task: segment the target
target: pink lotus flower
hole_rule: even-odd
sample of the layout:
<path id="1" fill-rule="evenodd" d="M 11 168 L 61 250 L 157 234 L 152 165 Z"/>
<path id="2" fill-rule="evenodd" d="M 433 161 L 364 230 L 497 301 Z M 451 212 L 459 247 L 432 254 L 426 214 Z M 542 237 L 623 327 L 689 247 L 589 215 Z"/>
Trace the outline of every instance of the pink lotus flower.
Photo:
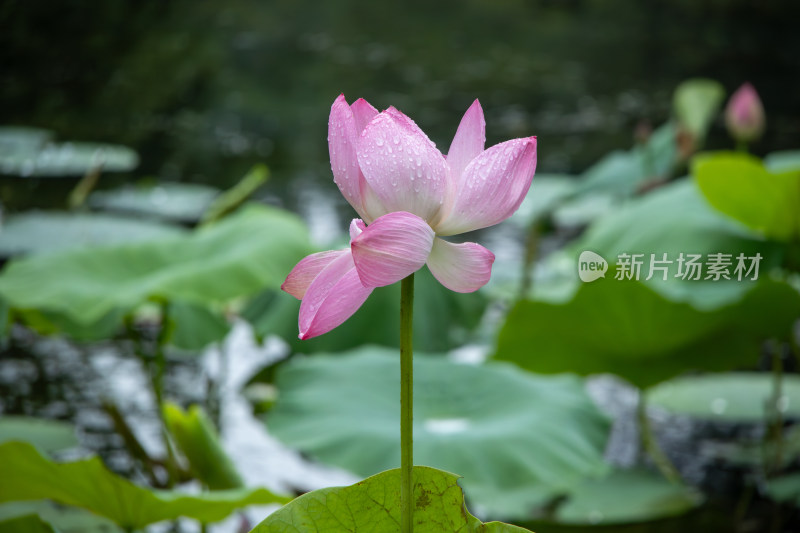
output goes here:
<path id="1" fill-rule="evenodd" d="M 414 121 L 393 107 L 380 113 L 362 98 L 349 105 L 341 94 L 332 106 L 329 122 L 329 151 L 334 179 L 343 195 L 361 217 L 350 224 L 350 245 L 348 249 L 315 253 L 301 260 L 287 277 L 281 289 L 302 300 L 299 316 L 300 339 L 307 339 L 326 333 L 344 322 L 362 305 L 374 288 L 394 284 L 426 265 L 441 284 L 456 292 L 474 292 L 489 281 L 494 254 L 478 244 L 469 242 L 456 244 L 442 238 L 494 225 L 506 219 L 516 211 L 530 188 L 536 165 L 536 137 L 510 140 L 485 149 L 485 123 L 482 109 L 477 99 L 464 115 L 446 156 L 440 153 Z"/>
<path id="2" fill-rule="evenodd" d="M 743 142 L 748 142 L 756 140 L 761 137 L 765 126 L 765 112 L 761 101 L 754 87 L 749 83 L 745 83 L 731 96 L 725 111 L 725 121 L 729 132 L 734 139 Z"/>

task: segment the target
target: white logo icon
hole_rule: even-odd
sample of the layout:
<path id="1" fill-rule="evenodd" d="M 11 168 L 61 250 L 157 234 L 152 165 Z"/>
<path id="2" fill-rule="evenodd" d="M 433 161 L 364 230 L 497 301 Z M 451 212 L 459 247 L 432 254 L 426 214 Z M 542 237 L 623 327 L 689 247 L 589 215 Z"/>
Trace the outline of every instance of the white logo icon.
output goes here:
<path id="1" fill-rule="evenodd" d="M 608 269 L 608 263 L 603 257 L 596 253 L 588 250 L 582 252 L 579 257 L 578 266 L 578 274 L 582 282 L 592 282 L 604 276 Z"/>

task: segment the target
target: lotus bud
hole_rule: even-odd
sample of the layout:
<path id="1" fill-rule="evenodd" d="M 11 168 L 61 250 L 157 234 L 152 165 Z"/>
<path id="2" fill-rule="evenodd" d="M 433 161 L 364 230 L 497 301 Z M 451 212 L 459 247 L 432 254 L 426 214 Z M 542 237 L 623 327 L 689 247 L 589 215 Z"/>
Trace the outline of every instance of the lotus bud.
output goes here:
<path id="1" fill-rule="evenodd" d="M 759 139 L 763 133 L 765 125 L 765 112 L 761 101 L 754 87 L 749 83 L 745 83 L 731 97 L 725 111 L 725 122 L 730 135 L 736 140 L 743 143 L 751 142 Z"/>

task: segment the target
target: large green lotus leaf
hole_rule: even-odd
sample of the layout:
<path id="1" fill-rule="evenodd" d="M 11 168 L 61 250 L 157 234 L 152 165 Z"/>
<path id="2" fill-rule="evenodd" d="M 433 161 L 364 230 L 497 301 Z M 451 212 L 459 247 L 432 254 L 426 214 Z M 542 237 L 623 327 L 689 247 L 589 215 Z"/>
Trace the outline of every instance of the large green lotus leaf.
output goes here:
<path id="1" fill-rule="evenodd" d="M 719 213 L 709 206 L 692 180 L 679 180 L 642 197 L 630 200 L 619 209 L 595 221 L 581 237 L 561 252 L 554 254 L 546 260 L 545 269 L 552 274 L 551 279 L 540 286 L 534 285 L 534 298 L 553 299 L 546 294 L 553 291 L 553 284 L 566 286 L 558 292 L 558 300 L 573 294 L 581 284 L 577 275 L 578 258 L 585 249 L 599 254 L 613 265 L 620 254 L 644 254 L 645 265 L 640 279 L 653 290 L 675 301 L 685 301 L 703 309 L 712 309 L 739 299 L 750 286 L 735 279 L 705 282 L 676 280 L 677 267 L 674 262 L 666 282 L 658 273 L 650 281 L 645 281 L 651 253 L 660 259 L 665 252 L 669 260 L 676 261 L 681 254 L 730 253 L 734 259 L 741 253 L 753 258 L 759 252 L 762 257 L 759 268 L 761 276 L 781 263 L 784 253 L 783 245 L 767 242 L 740 224 Z M 594 283 L 614 282 L 614 267 L 610 266 L 605 280 Z"/>
<path id="2" fill-rule="evenodd" d="M 578 185 L 577 178 L 569 175 L 547 174 L 536 174 L 530 190 L 525 199 L 510 220 L 521 226 L 525 227 L 550 215 L 554 209 L 573 194 Z"/>
<path id="3" fill-rule="evenodd" d="M 123 146 L 81 142 L 47 143 L 33 150 L 33 144 L 25 141 L 0 152 L 0 174 L 14 175 L 22 177 L 57 177 L 80 176 L 99 166 L 106 172 L 124 172 L 132 170 L 138 165 L 139 159 L 135 151 Z"/>
<path id="4" fill-rule="evenodd" d="M 34 514 L 15 517 L 7 520 L 0 521 L 0 533 L 56 533 L 52 526 L 43 520 L 38 516 Z"/>
<path id="5" fill-rule="evenodd" d="M 165 520 L 172 520 L 182 516 L 205 522 L 219 521 L 238 508 L 254 504 L 285 503 L 287 498 L 275 495 L 265 489 L 243 489 L 208 492 L 192 495 L 171 491 L 153 490 L 138 486 L 110 472 L 97 457 L 69 463 L 58 464 L 43 457 L 34 447 L 26 443 L 12 442 L 0 445 L 0 502 L 4 502 L 49 499 L 59 503 L 83 508 L 112 520 L 122 527 L 134 529 Z"/>
<path id="6" fill-rule="evenodd" d="M 725 91 L 720 83 L 709 79 L 697 78 L 685 81 L 676 88 L 673 97 L 673 106 L 674 114 L 682 125 L 696 138 L 702 141 L 717 114 L 725 96 Z"/>
<path id="7" fill-rule="evenodd" d="M 118 526 L 108 519 L 94 514 L 84 509 L 67 506 L 61 506 L 45 500 L 39 501 L 23 501 L 0 504 L 0 522 L 9 521 L 33 515 L 40 521 L 53 527 L 60 533 L 118 533 L 122 531 Z M 34 529 L 21 528 L 9 530 L 17 533 L 36 531 Z M 31 524 L 35 523 L 31 519 Z"/>
<path id="8" fill-rule="evenodd" d="M 791 171 L 800 171 L 800 150 L 787 150 L 785 151 L 777 151 L 766 155 L 763 162 L 766 169 L 771 172 L 775 173 L 779 173 Z"/>
<path id="9" fill-rule="evenodd" d="M 520 301 L 511 310 L 499 335 L 496 359 L 513 362 L 528 370 L 544 373 L 575 372 L 579 374 L 614 373 L 641 387 L 647 387 L 689 370 L 731 370 L 757 361 L 762 341 L 771 337 L 788 338 L 793 321 L 800 315 L 800 295 L 788 284 L 765 280 L 750 284 L 750 290 L 738 301 L 713 310 L 699 310 L 686 303 L 668 300 L 641 283 L 630 281 L 599 280 L 581 286 L 572 299 L 564 303 Z"/>
<path id="10" fill-rule="evenodd" d="M 693 173 L 700 189 L 710 204 L 720 211 L 771 239 L 787 241 L 800 237 L 800 172 L 796 170 L 779 173 L 770 173 L 757 158 L 742 153 L 717 153 L 696 158 L 693 167 Z"/>
<path id="11" fill-rule="evenodd" d="M 677 152 L 675 128 L 672 123 L 666 123 L 655 130 L 644 145 L 638 145 L 627 151 L 615 151 L 610 153 L 584 172 L 581 176 L 577 190 L 578 195 L 605 193 L 623 197 L 632 196 L 646 181 L 668 176 L 675 162 Z"/>
<path id="12" fill-rule="evenodd" d="M 186 411 L 171 403 L 166 403 L 162 410 L 167 428 L 187 460 L 194 476 L 212 490 L 219 490 L 241 488 L 244 484 L 232 461 L 223 448 L 215 428 L 202 409 L 194 404 Z"/>
<path id="13" fill-rule="evenodd" d="M 579 194 L 602 192 L 612 192 L 627 195 L 634 191 L 638 183 L 646 177 L 641 158 L 633 151 L 615 151 L 608 154 L 584 172 L 581 176 L 578 190 Z"/>
<path id="14" fill-rule="evenodd" d="M 545 377 L 528 374 L 511 365 L 493 364 L 478 366 L 459 364 L 442 357 L 416 355 L 414 365 L 414 442 L 416 462 L 463 473 L 466 495 L 475 507 L 494 516 L 526 516 L 530 509 L 565 491 L 588 476 L 602 474 L 606 467 L 602 459 L 609 423 L 586 395 L 581 380 L 572 375 Z M 266 418 L 269 431 L 282 441 L 318 459 L 365 476 L 397 466 L 400 458 L 399 435 L 399 355 L 395 350 L 367 347 L 345 354 L 295 359 L 279 368 L 275 379 L 279 392 L 278 401 Z"/>
<path id="15" fill-rule="evenodd" d="M 183 350 L 198 351 L 213 343 L 222 341 L 230 331 L 230 324 L 221 313 L 216 310 L 202 305 L 192 304 L 182 301 L 172 301 L 168 307 L 168 319 L 172 330 L 167 340 L 169 344 Z"/>
<path id="16" fill-rule="evenodd" d="M 774 500 L 782 502 L 789 502 L 800 508 L 800 473 L 792 473 L 771 479 L 767 483 L 767 494 Z"/>
<path id="17" fill-rule="evenodd" d="M 19 126 L 0 126 L 0 155 L 5 155 L 19 153 L 36 153 L 48 143 L 53 137 L 53 133 L 48 130 L 36 128 Z"/>
<path id="18" fill-rule="evenodd" d="M 684 486 L 668 482 L 660 475 L 642 470 L 616 470 L 603 479 L 589 480 L 576 488 L 569 496 L 568 500 L 557 509 L 556 516 L 558 523 L 594 525 L 618 524 L 656 520 L 687 513 L 701 503 L 702 497 L 696 492 Z"/>
<path id="19" fill-rule="evenodd" d="M 634 149 L 639 151 L 643 160 L 643 165 L 647 177 L 652 178 L 669 178 L 671 173 L 674 169 L 678 157 L 677 134 L 675 125 L 671 122 L 667 122 L 653 131 L 649 138 L 643 147 L 640 146 Z"/>
<path id="20" fill-rule="evenodd" d="M 99 319 L 91 323 L 78 322 L 67 315 L 56 312 L 44 311 L 33 309 L 14 309 L 11 315 L 16 320 L 24 324 L 41 335 L 48 335 L 63 334 L 79 342 L 88 342 L 111 338 L 118 332 L 126 313 L 120 309 L 115 309 L 107 313 Z"/>
<path id="21" fill-rule="evenodd" d="M 89 197 L 89 205 L 94 208 L 98 208 L 106 210 L 167 219 L 187 223 L 195 223 L 200 220 L 205 212 L 220 194 L 220 190 L 209 186 L 194 184 L 167 182 L 160 182 L 147 186 L 130 186 L 114 190 L 93 192 Z"/>
<path id="22" fill-rule="evenodd" d="M 661 407 L 670 412 L 702 418 L 735 422 L 762 422 L 767 414 L 765 410 L 769 399 L 773 395 L 774 378 L 771 374 L 739 372 L 735 373 L 680 377 L 660 384 L 648 391 L 648 398 L 650 403 Z M 781 405 L 785 407 L 782 415 L 787 418 L 800 418 L 800 376 L 788 375 L 782 378 L 782 394 Z"/>
<path id="23" fill-rule="evenodd" d="M 593 192 L 567 200 L 555 210 L 552 217 L 556 225 L 561 227 L 576 228 L 585 226 L 604 215 L 617 209 L 620 203 L 620 199 L 615 194 L 600 192 Z"/>
<path id="24" fill-rule="evenodd" d="M 251 532 L 254 533 L 387 533 L 400 532 L 400 469 L 393 469 L 370 477 L 352 486 L 320 489 L 301 496 L 269 516 Z M 462 491 L 457 482 L 459 476 L 429 467 L 417 466 L 413 469 L 414 492 L 414 533 L 520 533 L 528 531 L 522 528 L 498 522 L 483 523 L 467 511 Z"/>
<path id="25" fill-rule="evenodd" d="M 89 205 L 94 208 L 172 220 L 188 223 L 194 223 L 201 219 L 203 214 L 220 194 L 220 190 L 210 186 L 191 183 L 160 182 L 153 184 L 134 187 L 130 186 L 108 191 L 95 191 L 89 197 Z"/>
<path id="26" fill-rule="evenodd" d="M 98 245 L 129 243 L 175 237 L 185 233 L 181 228 L 153 221 L 103 214 L 77 214 L 57 212 L 34 211 L 9 216 L 0 231 L 0 256 L 9 257 L 24 254 L 61 251 L 66 249 Z"/>
<path id="27" fill-rule="evenodd" d="M 10 309 L 6 301 L 0 298 L 0 341 L 7 339 L 10 329 L 11 322 L 11 318 Z"/>
<path id="28" fill-rule="evenodd" d="M 297 261 L 310 251 L 306 228 L 298 218 L 282 210 L 254 206 L 184 237 L 120 246 L 96 248 L 33 256 L 11 262 L 0 277 L 0 296 L 6 299 L 14 310 L 35 310 L 63 317 L 79 324 L 91 324 L 118 310 L 129 311 L 149 299 L 181 300 L 202 305 L 223 302 L 239 297 L 254 294 L 266 288 L 277 288 Z"/>
<path id="29" fill-rule="evenodd" d="M 294 351 L 305 353 L 342 351 L 366 344 L 377 344 L 394 347 L 399 347 L 399 326 L 400 284 L 375 289 L 363 306 L 343 324 L 330 332 L 314 339 L 299 341 L 298 336 L 298 315 L 300 302 L 288 294 L 279 292 L 264 293 L 253 299 L 242 313 L 243 317 L 252 323 L 257 334 L 261 336 L 276 334 L 289 341 Z M 414 344 L 419 350 L 444 351 L 463 345 L 482 317 L 487 303 L 486 297 L 480 292 L 465 294 L 455 293 L 444 288 L 430 273 L 426 267 L 415 274 L 415 287 Z"/>
<path id="30" fill-rule="evenodd" d="M 11 441 L 22 441 L 27 442 L 46 452 L 58 451 L 75 447 L 79 444 L 74 428 L 70 423 L 52 420 L 20 416 L 7 416 L 0 417 L 0 443 Z"/>

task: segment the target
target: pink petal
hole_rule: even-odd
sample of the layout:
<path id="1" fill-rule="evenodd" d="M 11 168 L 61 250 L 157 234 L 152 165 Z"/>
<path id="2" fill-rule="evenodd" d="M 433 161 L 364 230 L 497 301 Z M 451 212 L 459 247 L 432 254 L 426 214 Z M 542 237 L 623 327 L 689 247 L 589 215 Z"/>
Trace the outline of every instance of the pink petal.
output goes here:
<path id="1" fill-rule="evenodd" d="M 435 228 L 438 235 L 444 236 L 462 233 L 494 225 L 506 219 L 518 209 L 529 189 L 534 175 L 536 164 L 536 137 L 511 140 L 491 147 L 470 162 L 463 173 L 452 205 L 439 224 Z"/>
<path id="2" fill-rule="evenodd" d="M 360 219 L 352 219 L 349 229 L 349 233 L 351 241 L 360 235 L 366 228 L 365 223 Z"/>
<path id="3" fill-rule="evenodd" d="M 377 109 L 370 104 L 363 98 L 360 98 L 351 105 L 351 109 L 355 119 L 357 134 L 360 136 L 366 126 L 378 113 Z"/>
<path id="4" fill-rule="evenodd" d="M 300 261 L 291 271 L 282 285 L 281 289 L 298 299 L 302 300 L 308 288 L 321 271 L 332 262 L 343 254 L 348 254 L 350 250 L 338 250 L 336 251 L 328 251 L 311 254 Z"/>
<path id="5" fill-rule="evenodd" d="M 387 211 L 406 211 L 429 221 L 436 217 L 441 208 L 448 184 L 448 169 L 444 158 L 434 145 L 412 120 L 393 107 L 375 117 L 366 127 L 361 135 L 357 150 L 358 160 L 365 179 Z"/>
<path id="6" fill-rule="evenodd" d="M 476 99 L 462 118 L 447 155 L 447 162 L 449 166 L 452 180 L 457 187 L 464 170 L 471 161 L 484 151 L 485 139 L 485 121 L 482 109 L 478 100 Z"/>
<path id="7" fill-rule="evenodd" d="M 364 287 L 360 280 L 354 265 L 352 255 L 346 251 L 323 269 L 310 285 L 301 303 L 299 317 L 299 339 L 307 339 L 321 335 L 340 325 L 356 312 L 371 293 L 373 289 Z"/>
<path id="8" fill-rule="evenodd" d="M 495 257 L 491 251 L 475 243 L 470 242 L 458 244 L 450 243 L 440 238 L 436 238 L 426 264 L 434 276 L 444 286 L 453 291 L 463 293 L 474 292 L 487 283 L 491 275 L 491 270 Z"/>
<path id="9" fill-rule="evenodd" d="M 368 287 L 378 287 L 392 284 L 415 272 L 423 266 L 431 250 L 435 235 L 429 225 L 422 218 L 407 212 L 397 211 L 380 217 L 371 224 L 356 238 L 351 241 L 351 248 L 355 265 L 362 283 Z"/>
<path id="10" fill-rule="evenodd" d="M 356 151 L 356 146 L 364 123 L 370 116 L 370 110 L 377 112 L 365 100 L 361 99 L 355 103 L 352 108 L 347 104 L 344 95 L 340 95 L 332 105 L 329 121 L 328 134 L 329 153 L 334 180 L 345 198 L 361 217 L 369 221 L 386 212 L 369 187 L 359 167 Z"/>

